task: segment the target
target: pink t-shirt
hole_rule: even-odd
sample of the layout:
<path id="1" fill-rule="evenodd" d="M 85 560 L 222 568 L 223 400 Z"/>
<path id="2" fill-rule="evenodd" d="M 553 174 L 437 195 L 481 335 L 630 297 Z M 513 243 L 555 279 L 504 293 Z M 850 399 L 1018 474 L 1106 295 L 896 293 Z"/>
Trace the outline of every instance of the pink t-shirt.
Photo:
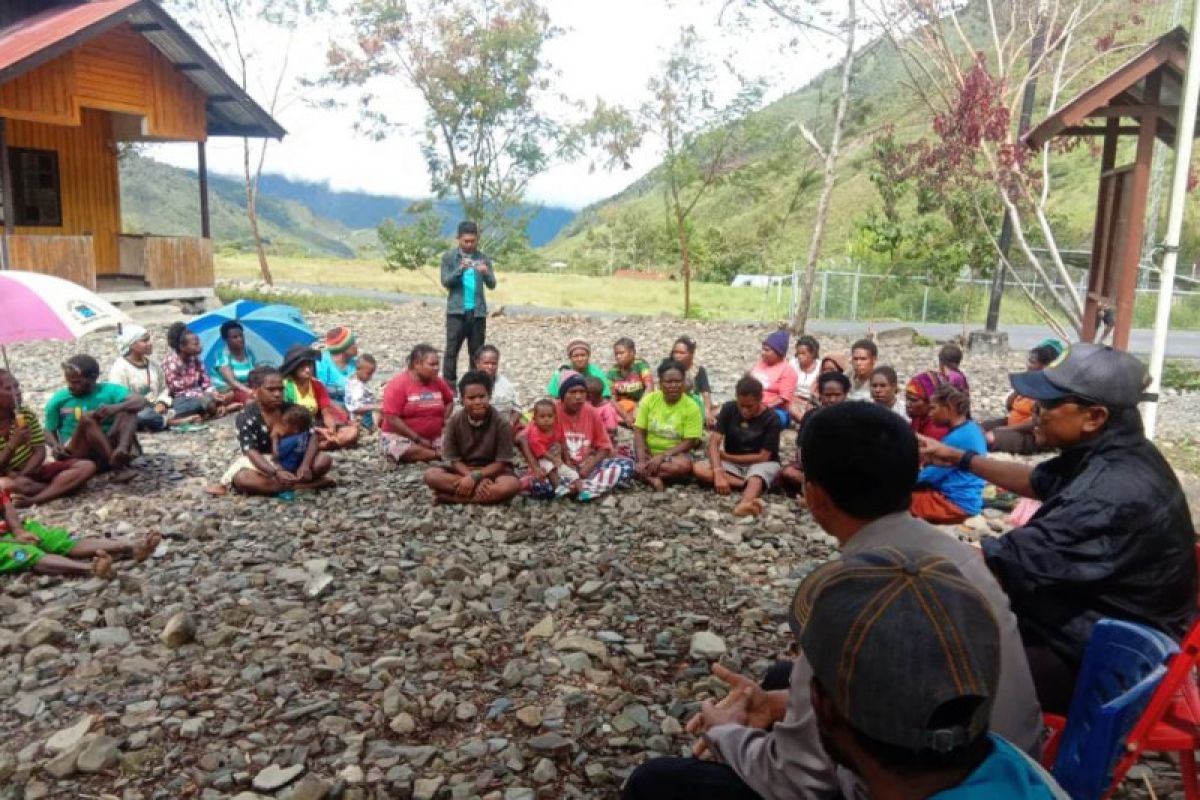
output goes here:
<path id="1" fill-rule="evenodd" d="M 602 423 L 607 430 L 613 430 L 619 427 L 621 420 L 620 414 L 614 403 L 610 400 L 607 400 L 599 406 L 592 406 L 598 413 Z"/>
<path id="2" fill-rule="evenodd" d="M 400 417 L 413 432 L 426 439 L 434 440 L 442 434 L 445 422 L 445 409 L 453 404 L 454 396 L 449 386 L 440 376 L 424 385 L 407 370 L 391 378 L 384 391 L 382 405 L 383 420 L 382 428 L 383 432 L 400 434 L 388 424 L 387 415 Z"/>
<path id="3" fill-rule="evenodd" d="M 565 445 L 564 462 L 579 466 L 595 449 L 604 449 L 611 450 L 612 446 L 611 440 L 597 410 L 586 402 L 575 416 L 570 416 L 565 412 L 561 401 L 557 401 L 558 419 L 558 427 L 561 433 L 561 440 Z"/>
<path id="4" fill-rule="evenodd" d="M 750 374 L 762 384 L 764 392 L 763 397 L 764 404 L 771 407 L 782 406 L 786 407 L 792 400 L 795 395 L 798 377 L 794 368 L 786 360 L 781 360 L 774 365 L 768 365 L 761 360 L 751 369 Z"/>

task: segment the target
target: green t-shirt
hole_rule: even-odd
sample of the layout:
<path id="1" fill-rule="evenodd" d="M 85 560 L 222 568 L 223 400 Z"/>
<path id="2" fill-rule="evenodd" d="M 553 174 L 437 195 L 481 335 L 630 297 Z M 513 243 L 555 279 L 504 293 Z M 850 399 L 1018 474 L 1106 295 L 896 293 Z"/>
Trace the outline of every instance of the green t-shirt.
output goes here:
<path id="1" fill-rule="evenodd" d="M 611 388 L 605 371 L 600 368 L 593 363 L 589 363 L 585 377 L 595 377 L 601 380 L 603 386 L 602 397 L 611 397 Z M 559 367 L 552 377 L 547 388 L 547 393 L 551 398 L 558 399 L 558 391 L 560 383 L 560 378 L 563 373 L 569 371 L 574 371 L 574 367 L 568 363 Z"/>
<path id="2" fill-rule="evenodd" d="M 703 436 L 704 418 L 697 405 L 689 400 L 685 394 L 673 405 L 667 403 L 661 390 L 656 390 L 645 395 L 639 404 L 634 426 L 645 431 L 647 445 L 651 456 L 656 456 L 676 446 L 684 439 L 699 439 Z"/>
<path id="3" fill-rule="evenodd" d="M 111 383 L 97 383 L 91 393 L 82 397 L 76 397 L 66 388 L 59 389 L 50 399 L 46 405 L 44 427 L 46 431 L 55 432 L 64 444 L 73 434 L 77 426 L 78 419 L 83 415 L 105 405 L 121 403 L 129 398 L 129 390 L 123 386 Z M 112 426 L 114 419 L 110 417 L 101 424 L 106 433 Z"/>

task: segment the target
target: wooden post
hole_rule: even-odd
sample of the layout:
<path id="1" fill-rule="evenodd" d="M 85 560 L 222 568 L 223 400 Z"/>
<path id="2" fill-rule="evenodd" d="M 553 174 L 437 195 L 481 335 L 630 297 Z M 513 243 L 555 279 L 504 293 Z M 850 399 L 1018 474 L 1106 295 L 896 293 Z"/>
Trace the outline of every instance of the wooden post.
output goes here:
<path id="1" fill-rule="evenodd" d="M 0 195 L 2 199 L 3 206 L 0 210 L 3 215 L 3 233 L 0 237 L 0 269 L 10 269 L 8 244 L 10 237 L 13 233 L 15 223 L 14 218 L 15 208 L 13 200 L 12 180 L 7 139 L 7 120 L 0 116 Z"/>
<path id="2" fill-rule="evenodd" d="M 1112 344 L 1118 350 L 1127 350 L 1133 320 L 1141 247 L 1146 223 L 1145 219 L 1154 146 L 1158 130 L 1159 117 L 1154 108 L 1158 104 L 1161 85 L 1161 72 L 1157 71 L 1147 76 L 1143 101 L 1148 110 L 1141 115 L 1134 168 L 1131 176 L 1130 203 L 1127 219 L 1128 226 L 1123 251 L 1119 254 L 1116 305 L 1116 321 Z M 1189 130 L 1179 135 L 1193 135 Z"/>
<path id="3" fill-rule="evenodd" d="M 1090 267 L 1080 341 L 1089 342 L 1094 341 L 1099 321 L 1099 301 L 1106 282 L 1105 276 L 1110 259 L 1108 255 L 1113 212 L 1111 193 L 1111 182 L 1107 177 L 1114 168 L 1119 137 L 1120 118 L 1109 118 L 1106 124 L 1097 194 L 1097 205 Z"/>
<path id="4" fill-rule="evenodd" d="M 211 238 L 211 232 L 208 183 L 206 149 L 206 145 L 203 140 L 198 143 L 198 172 L 200 199 L 201 234 L 202 238 Z"/>

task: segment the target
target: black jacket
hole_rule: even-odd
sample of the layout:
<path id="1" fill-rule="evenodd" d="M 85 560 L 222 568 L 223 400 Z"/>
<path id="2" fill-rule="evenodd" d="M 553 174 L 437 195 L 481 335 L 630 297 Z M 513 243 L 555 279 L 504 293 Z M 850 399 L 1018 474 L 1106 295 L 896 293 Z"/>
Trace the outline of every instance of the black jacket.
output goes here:
<path id="1" fill-rule="evenodd" d="M 1009 597 L 1027 644 L 1046 644 L 1078 668 L 1094 623 L 1105 616 L 1146 624 L 1181 639 L 1197 611 L 1197 571 L 1194 529 L 1183 490 L 1165 459 L 1145 437 L 1137 411 L 1128 411 L 1113 419 L 1098 437 L 1038 466 L 1032 476 L 1033 492 L 1044 503 L 1027 525 L 982 543 L 986 561 Z"/>
<path id="2" fill-rule="evenodd" d="M 448 291 L 446 314 L 464 314 L 464 290 L 462 280 L 464 271 L 463 256 L 459 248 L 454 248 L 444 253 L 441 262 L 440 271 L 441 283 Z M 486 289 L 495 289 L 497 284 L 492 259 L 488 256 L 478 251 L 469 257 L 473 261 L 486 263 L 487 269 L 476 282 L 476 298 L 474 314 L 480 317 L 487 317 Z"/>

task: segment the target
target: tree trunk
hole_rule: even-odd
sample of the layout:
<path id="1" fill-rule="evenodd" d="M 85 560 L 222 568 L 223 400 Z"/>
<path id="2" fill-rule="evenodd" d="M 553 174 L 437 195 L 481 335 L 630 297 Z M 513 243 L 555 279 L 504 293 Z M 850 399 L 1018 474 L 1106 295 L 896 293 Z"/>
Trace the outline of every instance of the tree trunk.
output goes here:
<path id="1" fill-rule="evenodd" d="M 268 285 L 273 285 L 273 280 L 258 223 L 256 207 L 257 189 L 255 176 L 252 175 L 250 160 L 250 144 L 248 138 L 244 138 L 244 171 L 247 214 L 263 280 Z"/>
<path id="2" fill-rule="evenodd" d="M 684 291 L 684 319 L 690 318 L 690 291 L 691 267 L 689 241 L 686 226 L 686 218 L 678 217 L 677 222 L 683 269 Z"/>
<path id="3" fill-rule="evenodd" d="M 841 87 L 836 107 L 834 124 L 829 147 L 824 154 L 824 175 L 806 260 L 803 289 L 792 328 L 795 334 L 804 334 L 809 316 L 816 271 L 833 190 L 836 182 L 836 170 L 841 138 L 850 95 L 855 57 L 855 36 L 857 24 L 856 0 L 848 0 L 847 23 L 847 40 L 841 75 Z"/>

